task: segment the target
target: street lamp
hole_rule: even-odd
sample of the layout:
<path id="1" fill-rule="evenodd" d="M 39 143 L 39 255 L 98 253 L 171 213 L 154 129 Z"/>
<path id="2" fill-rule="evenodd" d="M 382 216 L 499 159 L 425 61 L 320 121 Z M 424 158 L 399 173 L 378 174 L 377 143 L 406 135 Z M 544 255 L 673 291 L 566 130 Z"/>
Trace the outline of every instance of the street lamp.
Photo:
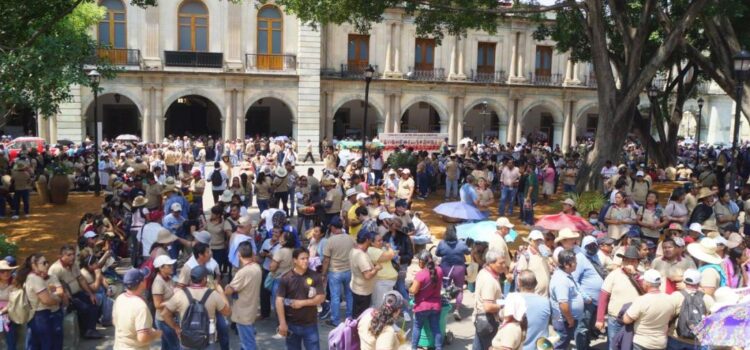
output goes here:
<path id="1" fill-rule="evenodd" d="M 742 50 L 733 57 L 734 65 L 734 70 L 736 81 L 736 107 L 734 125 L 734 131 L 732 147 L 732 164 L 730 184 L 730 193 L 733 199 L 736 199 L 736 189 L 738 167 L 737 166 L 738 153 L 737 146 L 739 137 L 740 119 L 744 81 L 746 77 L 747 72 L 750 71 L 750 53 L 745 50 Z"/>
<path id="2" fill-rule="evenodd" d="M 702 110 L 704 103 L 704 99 L 702 98 L 698 98 L 697 102 L 699 109 L 698 120 L 696 134 L 696 138 L 694 141 L 696 146 L 695 165 L 694 170 L 697 172 L 699 162 L 700 144 L 701 118 L 702 120 Z"/>
<path id="3" fill-rule="evenodd" d="M 647 135 L 651 135 L 652 118 L 655 113 L 655 109 L 657 104 L 656 98 L 658 97 L 659 91 L 653 84 L 648 89 L 648 94 L 651 104 L 651 108 L 649 114 L 648 120 Z M 644 141 L 645 157 L 645 164 L 647 168 L 649 165 L 649 160 L 648 143 Z"/>
<path id="4" fill-rule="evenodd" d="M 95 196 L 100 196 L 101 187 L 100 182 L 98 165 L 99 167 L 99 151 L 98 128 L 98 90 L 101 77 L 100 73 L 96 69 L 89 71 L 88 76 L 94 95 L 94 153 L 95 157 L 94 168 L 94 178 L 95 182 L 94 189 Z"/>
<path id="5" fill-rule="evenodd" d="M 369 96 L 369 87 L 373 77 L 375 71 L 372 65 L 368 65 L 364 71 L 364 75 L 366 84 L 365 91 L 364 121 L 363 127 L 362 138 L 362 152 L 363 168 L 366 163 L 366 153 L 367 131 L 368 118 Z"/>

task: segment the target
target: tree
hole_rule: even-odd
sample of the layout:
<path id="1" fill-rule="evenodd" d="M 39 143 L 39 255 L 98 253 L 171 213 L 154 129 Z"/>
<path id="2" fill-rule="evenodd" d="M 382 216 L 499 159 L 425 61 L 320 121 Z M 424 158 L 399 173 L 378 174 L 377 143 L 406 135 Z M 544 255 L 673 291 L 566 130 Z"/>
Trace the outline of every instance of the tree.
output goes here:
<path id="1" fill-rule="evenodd" d="M 0 0 L 0 15 L 4 19 L 0 24 L 0 103 L 0 110 L 4 110 L 4 114 L 0 116 L 0 128 L 4 125 L 8 116 L 22 109 L 37 111 L 45 117 L 57 112 L 59 104 L 70 99 L 69 87 L 74 84 L 89 85 L 88 79 L 82 68 L 85 63 L 90 63 L 97 44 L 88 34 L 88 30 L 102 18 L 104 10 L 98 6 L 94 0 L 55 0 L 33 1 Z M 100 71 L 105 78 L 112 78 L 117 70 L 105 62 L 99 61 Z M 131 0 L 132 5 L 147 6 L 156 5 L 156 0 Z"/>

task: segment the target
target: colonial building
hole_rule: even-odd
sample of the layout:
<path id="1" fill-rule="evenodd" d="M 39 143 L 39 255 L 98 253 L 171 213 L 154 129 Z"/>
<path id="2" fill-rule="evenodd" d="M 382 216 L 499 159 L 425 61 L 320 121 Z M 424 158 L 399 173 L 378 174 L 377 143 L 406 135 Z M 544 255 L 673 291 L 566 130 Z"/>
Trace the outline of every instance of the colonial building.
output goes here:
<path id="1" fill-rule="evenodd" d="M 60 139 L 79 141 L 94 132 L 94 108 L 98 113 L 105 139 L 122 134 L 137 134 L 147 141 L 158 141 L 169 135 L 209 134 L 226 138 L 261 135 L 288 135 L 304 142 L 360 135 L 364 127 L 370 136 L 378 132 L 438 132 L 447 134 L 453 144 L 464 137 L 498 136 L 501 141 L 515 142 L 530 137 L 565 146 L 595 132 L 597 124 L 596 82 L 588 64 L 569 61 L 569 55 L 554 51 L 554 42 L 533 40 L 533 25 L 523 21 L 502 22 L 494 34 L 472 31 L 465 37 L 445 37 L 442 41 L 416 36 L 414 20 L 398 9 L 386 11 L 383 22 L 375 25 L 369 33 L 358 33 L 352 25 L 330 25 L 315 28 L 286 13 L 280 7 L 249 2 L 237 4 L 228 1 L 160 0 L 158 7 L 138 8 L 122 0 L 101 0 L 108 14 L 90 33 L 102 44 L 96 55 L 123 68 L 115 79 L 102 81 L 97 106 L 90 88 L 73 86 L 74 100 L 62 105 L 59 114 L 38 119 L 38 133 L 53 143 Z M 368 124 L 364 125 L 365 95 L 364 68 L 372 64 L 376 72 L 369 91 Z M 709 125 L 715 116 L 708 98 L 704 125 Z"/>

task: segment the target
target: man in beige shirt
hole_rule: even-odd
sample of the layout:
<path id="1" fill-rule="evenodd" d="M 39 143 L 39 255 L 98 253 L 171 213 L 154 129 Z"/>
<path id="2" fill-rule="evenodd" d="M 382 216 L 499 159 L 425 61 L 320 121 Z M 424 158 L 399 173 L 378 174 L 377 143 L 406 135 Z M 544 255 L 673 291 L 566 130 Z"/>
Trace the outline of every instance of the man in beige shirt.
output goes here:
<path id="1" fill-rule="evenodd" d="M 506 257 L 500 252 L 489 249 L 485 256 L 485 266 L 478 272 L 475 284 L 475 299 L 474 312 L 475 324 L 481 324 L 487 327 L 476 327 L 473 343 L 473 349 L 488 349 L 491 345 L 492 339 L 499 326 L 498 314 L 503 307 L 497 302 L 502 298 L 502 288 L 499 282 L 499 276 L 507 272 L 506 263 Z M 488 332 L 480 333 L 479 328 L 488 328 Z"/>
<path id="2" fill-rule="evenodd" d="M 543 256 L 539 249 L 545 244 L 543 234 L 537 230 L 532 230 L 529 235 L 528 247 L 523 251 L 519 251 L 518 258 L 513 270 L 519 273 L 525 270 L 530 270 L 534 274 L 536 282 L 534 292 L 541 296 L 547 297 L 549 293 L 550 267 L 548 256 Z"/>
<path id="3" fill-rule="evenodd" d="M 409 169 L 403 169 L 396 193 L 396 198 L 405 200 L 411 204 L 415 189 L 415 184 L 414 180 L 410 175 L 411 173 Z"/>
<path id="4" fill-rule="evenodd" d="M 255 330 L 254 323 L 258 314 L 260 302 L 260 293 L 262 274 L 261 268 L 254 258 L 252 246 L 250 242 L 246 241 L 239 244 L 237 251 L 241 267 L 236 273 L 234 277 L 224 291 L 227 297 L 237 294 L 237 298 L 232 304 L 232 321 L 236 323 L 239 335 L 241 347 L 245 349 L 253 349 L 257 348 L 255 337 Z"/>
<path id="5" fill-rule="evenodd" d="M 513 208 L 520 178 L 520 171 L 516 166 L 515 168 L 514 160 L 508 160 L 507 165 L 502 168 L 500 176 L 500 180 L 502 187 L 502 189 L 499 210 L 499 215 L 503 216 L 506 212 L 505 211 L 506 206 L 508 206 L 508 216 L 512 215 Z"/>
<path id="6" fill-rule="evenodd" d="M 118 296 L 113 307 L 113 322 L 115 330 L 114 349 L 125 349 L 146 350 L 150 349 L 150 344 L 161 337 L 162 331 L 153 328 L 153 320 L 149 309 L 146 303 L 141 297 L 147 289 L 146 276 L 146 272 L 136 269 L 131 269 L 124 274 L 123 282 L 127 290 Z"/>
<path id="7" fill-rule="evenodd" d="M 607 325 L 607 334 L 609 339 L 613 339 L 622 326 L 616 319 L 623 306 L 628 303 L 632 303 L 640 294 L 640 286 L 636 285 L 637 269 L 640 259 L 638 247 L 630 246 L 624 252 L 617 255 L 622 259 L 621 267 L 610 272 L 605 279 L 602 285 L 602 291 L 597 308 L 597 315 L 595 327 L 604 332 L 605 320 Z"/>
<path id="8" fill-rule="evenodd" d="M 644 272 L 642 284 L 645 293 L 635 299 L 624 315 L 623 319 L 625 324 L 634 324 L 633 350 L 658 349 L 665 349 L 667 346 L 667 334 L 670 322 L 677 314 L 678 309 L 674 299 L 659 290 L 662 280 L 661 274 L 657 271 L 652 269 Z"/>
<path id="9" fill-rule="evenodd" d="M 343 224 L 340 217 L 334 217 L 331 221 L 329 225 L 330 236 L 323 250 L 322 275 L 328 281 L 328 285 L 331 295 L 331 318 L 330 323 L 334 326 L 338 325 L 340 318 L 340 303 L 342 298 L 346 298 L 347 309 L 346 312 L 346 317 L 351 317 L 353 312 L 353 298 L 350 286 L 352 276 L 351 267 L 351 253 L 355 246 L 354 240 L 347 234 L 343 233 Z"/>
<path id="10" fill-rule="evenodd" d="M 351 251 L 350 260 L 352 278 L 350 284 L 354 304 L 352 317 L 356 318 L 370 306 L 371 300 L 375 285 L 375 277 L 377 273 L 382 267 L 380 264 L 374 264 L 367 253 L 367 250 L 370 246 L 374 237 L 372 232 L 365 231 L 358 234 L 357 239 L 357 246 Z"/>
<path id="11" fill-rule="evenodd" d="M 707 313 L 710 311 L 715 302 L 712 297 L 700 291 L 701 273 L 695 269 L 688 269 L 683 273 L 682 278 L 685 288 L 674 292 L 670 295 L 676 307 L 676 313 L 679 317 L 683 303 L 685 300 L 686 296 L 701 296 Z M 696 339 L 688 339 L 679 335 L 676 327 L 677 319 L 671 325 L 668 335 L 668 349 L 694 349 L 700 347 L 700 341 Z"/>
<path id="12" fill-rule="evenodd" d="M 446 202 L 451 198 L 459 198 L 458 183 L 459 169 L 455 154 L 451 154 L 448 161 L 445 166 L 446 183 L 445 200 Z"/>

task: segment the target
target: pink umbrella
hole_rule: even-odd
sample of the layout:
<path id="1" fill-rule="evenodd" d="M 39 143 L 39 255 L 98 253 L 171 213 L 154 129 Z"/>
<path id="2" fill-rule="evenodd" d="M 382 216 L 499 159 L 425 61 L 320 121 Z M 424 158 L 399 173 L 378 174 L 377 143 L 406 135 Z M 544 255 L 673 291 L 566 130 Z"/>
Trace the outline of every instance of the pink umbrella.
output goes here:
<path id="1" fill-rule="evenodd" d="M 568 228 L 575 231 L 588 232 L 596 228 L 583 218 L 577 216 L 560 213 L 561 214 L 548 215 L 542 216 L 533 226 L 552 231 L 558 231 L 564 228 Z"/>

